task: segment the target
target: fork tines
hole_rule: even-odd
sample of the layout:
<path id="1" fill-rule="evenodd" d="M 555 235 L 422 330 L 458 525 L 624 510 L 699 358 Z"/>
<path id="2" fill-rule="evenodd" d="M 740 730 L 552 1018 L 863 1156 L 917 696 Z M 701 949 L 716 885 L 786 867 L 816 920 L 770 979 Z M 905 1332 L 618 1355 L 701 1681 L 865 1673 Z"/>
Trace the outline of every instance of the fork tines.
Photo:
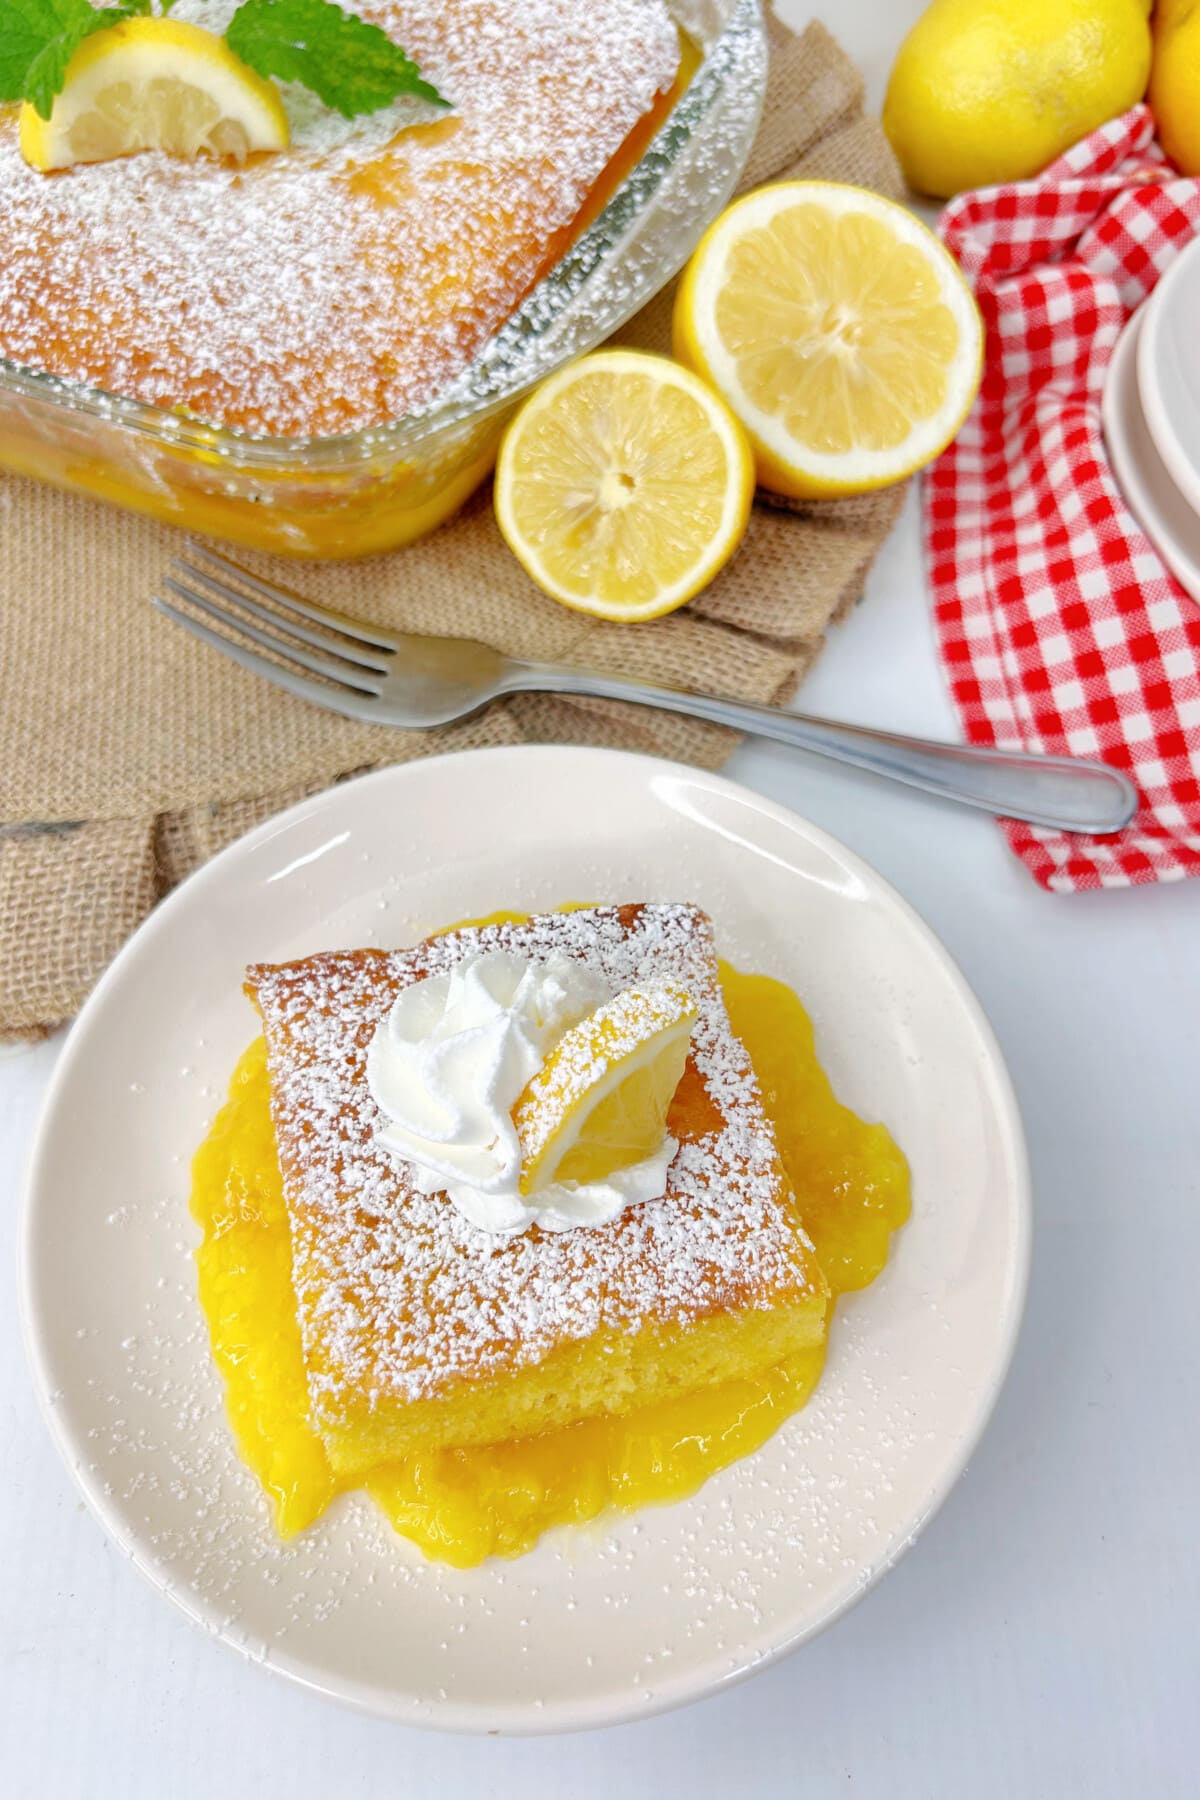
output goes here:
<path id="1" fill-rule="evenodd" d="M 157 608 L 200 639 L 253 672 L 320 704 L 366 716 L 381 690 L 397 646 L 386 632 L 303 598 L 252 573 L 206 546 L 190 542 L 184 555 L 177 558 L 162 584 L 184 607 L 156 595 Z M 222 628 L 215 631 L 205 619 Z M 249 646 L 259 646 L 266 656 Z"/>

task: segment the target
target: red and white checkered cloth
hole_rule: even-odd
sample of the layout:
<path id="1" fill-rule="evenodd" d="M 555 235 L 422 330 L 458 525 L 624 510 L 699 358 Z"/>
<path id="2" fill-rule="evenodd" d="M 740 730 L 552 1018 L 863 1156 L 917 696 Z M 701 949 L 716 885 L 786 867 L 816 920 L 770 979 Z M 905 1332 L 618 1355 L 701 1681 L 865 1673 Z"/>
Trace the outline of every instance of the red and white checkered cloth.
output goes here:
<path id="1" fill-rule="evenodd" d="M 1121 834 L 1097 840 L 1004 822 L 1011 845 L 1042 886 L 1063 892 L 1200 876 L 1200 608 L 1178 585 L 1122 501 L 1103 448 L 1100 408 L 1106 369 L 1121 328 L 1183 245 L 1200 229 L 1200 180 L 1180 178 L 1157 150 L 1151 113 L 1140 105 L 1080 142 L 1033 181 L 962 194 L 943 213 L 939 230 L 976 291 L 987 331 L 983 385 L 978 401 L 956 442 L 926 474 L 924 492 L 926 550 L 938 639 L 952 694 L 970 742 L 1099 758 L 1131 774 L 1144 800 L 1132 826 Z"/>

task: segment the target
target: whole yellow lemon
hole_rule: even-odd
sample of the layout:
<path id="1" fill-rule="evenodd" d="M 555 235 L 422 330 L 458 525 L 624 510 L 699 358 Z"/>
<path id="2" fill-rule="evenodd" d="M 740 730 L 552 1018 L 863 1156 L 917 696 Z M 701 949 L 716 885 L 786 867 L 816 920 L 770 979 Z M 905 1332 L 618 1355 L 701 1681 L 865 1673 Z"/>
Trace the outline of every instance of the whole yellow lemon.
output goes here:
<path id="1" fill-rule="evenodd" d="M 1160 0 L 1154 15 L 1153 59 L 1148 98 L 1158 126 L 1159 137 L 1164 150 L 1186 175 L 1200 174 L 1200 5 L 1194 0 Z"/>
<path id="2" fill-rule="evenodd" d="M 1031 177 L 1084 135 L 1144 97 L 1150 67 L 1151 41 L 1146 0 L 934 0 L 904 41 L 892 71 L 883 110 L 883 125 L 912 188 L 946 198 L 964 189 Z M 1180 10 L 1192 11 L 1193 0 L 1175 0 Z"/>

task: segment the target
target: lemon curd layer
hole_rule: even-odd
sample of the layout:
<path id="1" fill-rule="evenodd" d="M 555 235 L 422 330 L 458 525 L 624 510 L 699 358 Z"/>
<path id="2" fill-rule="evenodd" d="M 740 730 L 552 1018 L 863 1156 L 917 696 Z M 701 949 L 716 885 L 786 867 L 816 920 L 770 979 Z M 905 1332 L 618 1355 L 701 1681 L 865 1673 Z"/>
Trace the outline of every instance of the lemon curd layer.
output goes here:
<path id="1" fill-rule="evenodd" d="M 491 1447 L 430 1452 L 381 1466 L 366 1476 L 365 1487 L 396 1529 L 430 1556 L 467 1568 L 492 1555 L 520 1555 L 553 1525 L 584 1522 L 613 1507 L 628 1509 L 679 1499 L 695 1491 L 708 1476 L 757 1448 L 808 1399 L 822 1371 L 823 1342 L 752 1378 L 718 1383 L 696 1394 Z M 229 1097 L 194 1161 L 192 1209 L 204 1235 L 197 1252 L 200 1294 L 238 1448 L 270 1497 L 279 1533 L 289 1538 L 316 1520 L 343 1487 L 308 1421 L 308 1392 L 292 1282 L 289 1227 L 270 1116 L 265 1044 L 261 1038 L 246 1051 L 234 1073 Z M 743 975 L 723 963 L 720 975 L 732 1024 L 751 1056 L 803 1219 L 834 1295 L 868 1285 L 885 1265 L 891 1236 L 909 1214 L 908 1166 L 884 1126 L 865 1123 L 838 1101 L 817 1060 L 811 1023 L 792 990 L 768 977 Z"/>

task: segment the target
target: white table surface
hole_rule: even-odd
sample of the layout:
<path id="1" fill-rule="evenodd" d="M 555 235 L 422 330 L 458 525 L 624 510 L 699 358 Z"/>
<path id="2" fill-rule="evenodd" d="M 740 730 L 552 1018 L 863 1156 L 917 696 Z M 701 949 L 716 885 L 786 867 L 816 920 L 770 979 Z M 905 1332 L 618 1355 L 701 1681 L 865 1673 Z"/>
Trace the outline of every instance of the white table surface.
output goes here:
<path id="1" fill-rule="evenodd" d="M 1028 1129 L 1035 1184 L 1035 1259 L 1026 1322 L 1009 1382 L 970 1470 L 916 1547 L 858 1609 L 782 1664 L 704 1704 L 608 1733 L 539 1740 L 475 1740 L 412 1732 L 342 1712 L 243 1664 L 162 1602 L 109 1545 L 75 1493 L 38 1417 L 19 1340 L 11 1274 L 0 1307 L 0 1791 L 16 1800 L 309 1800 L 309 1796 L 524 1796 L 699 1795 L 959 1797 L 1191 1796 L 1200 1791 L 1200 1301 L 1200 884 L 1058 898 L 1035 888 L 991 822 L 762 745 L 739 752 L 728 773 L 826 826 L 881 870 L 940 933 L 981 997 L 1009 1061 Z M 911 503 L 855 614 L 835 635 L 803 693 L 810 709 L 940 736 L 955 731 L 929 638 L 914 507 Z M 0 1052 L 0 1161 L 10 1193 L 0 1212 L 0 1256 L 14 1269 L 16 1199 L 31 1133 L 59 1043 Z M 874 101 L 918 0 L 827 0 L 820 10 L 867 70 Z"/>

